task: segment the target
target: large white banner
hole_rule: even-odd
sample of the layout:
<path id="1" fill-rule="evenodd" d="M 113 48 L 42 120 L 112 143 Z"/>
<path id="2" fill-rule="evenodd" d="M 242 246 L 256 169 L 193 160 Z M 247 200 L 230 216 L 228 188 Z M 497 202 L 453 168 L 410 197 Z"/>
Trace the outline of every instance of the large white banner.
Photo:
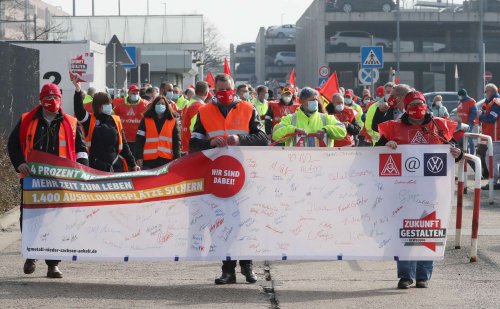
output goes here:
<path id="1" fill-rule="evenodd" d="M 386 147 L 333 149 L 321 148 L 235 147 L 211 150 L 190 155 L 156 170 L 117 174 L 99 172 L 43 153 L 35 153 L 30 164 L 34 175 L 24 180 L 24 207 L 22 251 L 26 258 L 76 260 L 176 260 L 263 259 L 363 259 L 435 260 L 443 257 L 454 187 L 454 161 L 446 145 L 399 146 L 395 151 Z"/>

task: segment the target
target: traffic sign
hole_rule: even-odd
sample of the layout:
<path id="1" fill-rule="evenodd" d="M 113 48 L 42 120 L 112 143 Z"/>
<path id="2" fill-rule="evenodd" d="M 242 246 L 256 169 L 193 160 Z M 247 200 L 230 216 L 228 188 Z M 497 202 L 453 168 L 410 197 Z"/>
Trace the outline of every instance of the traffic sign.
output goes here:
<path id="1" fill-rule="evenodd" d="M 322 77 L 328 77 L 330 74 L 330 68 L 327 66 L 321 66 L 319 69 L 319 76 Z"/>
<path id="2" fill-rule="evenodd" d="M 381 46 L 365 46 L 361 48 L 360 52 L 361 56 L 361 67 L 365 69 L 383 68 L 383 47 Z"/>
<path id="3" fill-rule="evenodd" d="M 125 52 L 127 53 L 130 58 L 132 62 L 131 64 L 122 64 L 122 67 L 127 68 L 136 68 L 137 66 L 137 48 L 133 46 L 126 46 L 128 47 L 124 47 Z"/>
<path id="4" fill-rule="evenodd" d="M 375 69 L 360 69 L 358 73 L 358 77 L 360 84 L 365 85 L 371 85 L 377 82 L 379 78 L 379 70 Z"/>
<path id="5" fill-rule="evenodd" d="M 493 76 L 491 72 L 489 71 L 485 71 L 484 78 L 486 82 L 488 82 L 492 80 Z"/>
<path id="6" fill-rule="evenodd" d="M 320 77 L 318 83 L 318 87 L 323 87 L 323 86 L 326 82 L 328 79 L 328 77 Z"/>

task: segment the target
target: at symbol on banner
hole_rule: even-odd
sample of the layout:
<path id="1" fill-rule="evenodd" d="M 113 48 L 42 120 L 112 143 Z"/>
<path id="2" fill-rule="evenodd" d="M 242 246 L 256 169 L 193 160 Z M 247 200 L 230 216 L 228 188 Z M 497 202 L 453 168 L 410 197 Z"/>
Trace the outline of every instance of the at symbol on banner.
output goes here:
<path id="1" fill-rule="evenodd" d="M 414 157 L 409 157 L 405 162 L 405 168 L 407 171 L 412 173 L 416 171 L 420 168 L 420 161 L 419 159 Z"/>

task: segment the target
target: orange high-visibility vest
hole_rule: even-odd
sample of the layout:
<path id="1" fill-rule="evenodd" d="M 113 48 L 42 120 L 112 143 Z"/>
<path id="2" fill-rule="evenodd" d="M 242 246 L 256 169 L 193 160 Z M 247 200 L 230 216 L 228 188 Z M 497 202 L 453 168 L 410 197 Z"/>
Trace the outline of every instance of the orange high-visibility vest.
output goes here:
<path id="1" fill-rule="evenodd" d="M 236 104 L 236 106 L 229 111 L 228 115 L 224 118 L 217 105 L 210 103 L 201 107 L 199 111 L 200 120 L 210 140 L 219 137 L 225 137 L 229 135 L 248 135 L 250 130 L 249 125 L 253 112 L 254 108 L 251 103 L 245 101 L 241 101 Z"/>
<path id="2" fill-rule="evenodd" d="M 26 161 L 27 160 L 29 152 L 33 149 L 35 136 L 39 120 L 38 118 L 34 118 L 32 122 L 29 125 L 28 133 L 27 138 L 25 145 L 26 145 L 24 149 L 22 149 Z M 59 128 L 59 132 L 58 136 L 59 144 L 58 155 L 62 158 L 68 158 L 68 150 L 66 140 L 66 134 L 62 123 Z M 76 136 L 77 122 L 77 118 L 67 115 L 67 117 L 70 123 L 73 134 L 72 140 L 74 141 Z M 26 115 L 29 113 L 22 113 L 21 123 L 25 122 Z"/>
<path id="3" fill-rule="evenodd" d="M 153 160 L 159 157 L 167 159 L 173 159 L 173 144 L 172 139 L 173 135 L 173 131 L 176 124 L 176 119 L 166 120 L 159 135 L 154 119 L 148 116 L 145 120 L 146 131 L 144 148 L 143 153 L 143 160 Z"/>
<path id="4" fill-rule="evenodd" d="M 497 117 L 496 121 L 494 123 L 490 123 L 482 122 L 482 132 L 483 134 L 491 136 L 493 142 L 500 141 L 500 117 Z M 485 112 L 483 113 L 488 114 L 490 113 L 492 108 L 494 104 L 500 105 L 500 99 L 496 98 L 487 104 Z"/>

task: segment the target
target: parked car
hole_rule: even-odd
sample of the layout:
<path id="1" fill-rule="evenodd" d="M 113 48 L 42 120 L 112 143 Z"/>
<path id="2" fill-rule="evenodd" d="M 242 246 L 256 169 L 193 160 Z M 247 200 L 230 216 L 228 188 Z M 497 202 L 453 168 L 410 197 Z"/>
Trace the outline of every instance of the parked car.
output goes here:
<path id="1" fill-rule="evenodd" d="M 241 64 L 240 62 L 236 68 L 236 73 L 240 73 L 244 74 L 255 73 L 255 63 L 253 62 L 242 62 Z"/>
<path id="2" fill-rule="evenodd" d="M 396 9 L 396 4 L 391 0 L 326 0 L 326 9 L 329 11 L 339 11 L 347 13 L 355 12 L 368 11 L 375 11 L 390 12 Z"/>
<path id="3" fill-rule="evenodd" d="M 254 53 L 255 51 L 256 43 L 254 42 L 250 42 L 248 43 L 243 43 L 237 46 L 236 48 L 236 52 L 246 53 L 247 52 Z"/>
<path id="4" fill-rule="evenodd" d="M 278 26 L 271 26 L 267 29 L 266 33 L 266 37 L 286 38 L 286 37 L 290 38 L 294 38 L 296 33 L 296 26 L 292 24 L 284 24 L 286 25 Z"/>
<path id="5" fill-rule="evenodd" d="M 445 106 L 450 114 L 451 115 L 450 111 L 451 111 L 457 107 L 459 99 L 458 96 L 457 92 L 431 92 L 429 93 L 425 93 L 424 95 L 426 99 L 426 101 L 430 109 L 431 106 L 433 102 L 434 97 L 438 95 L 441 95 L 443 99 L 442 104 L 444 106 Z"/>
<path id="6" fill-rule="evenodd" d="M 294 52 L 278 52 L 275 58 L 274 63 L 274 64 L 278 66 L 289 65 L 295 65 L 296 63 L 296 53 Z"/>
<path id="7" fill-rule="evenodd" d="M 330 37 L 330 46 L 333 48 L 340 48 L 338 49 L 347 48 L 358 48 L 362 46 L 372 46 L 372 36 L 370 33 L 363 31 L 337 31 L 334 35 Z M 373 37 L 373 45 L 382 46 L 385 48 L 389 48 L 392 47 L 392 41 L 387 39 L 377 38 L 379 37 Z"/>

